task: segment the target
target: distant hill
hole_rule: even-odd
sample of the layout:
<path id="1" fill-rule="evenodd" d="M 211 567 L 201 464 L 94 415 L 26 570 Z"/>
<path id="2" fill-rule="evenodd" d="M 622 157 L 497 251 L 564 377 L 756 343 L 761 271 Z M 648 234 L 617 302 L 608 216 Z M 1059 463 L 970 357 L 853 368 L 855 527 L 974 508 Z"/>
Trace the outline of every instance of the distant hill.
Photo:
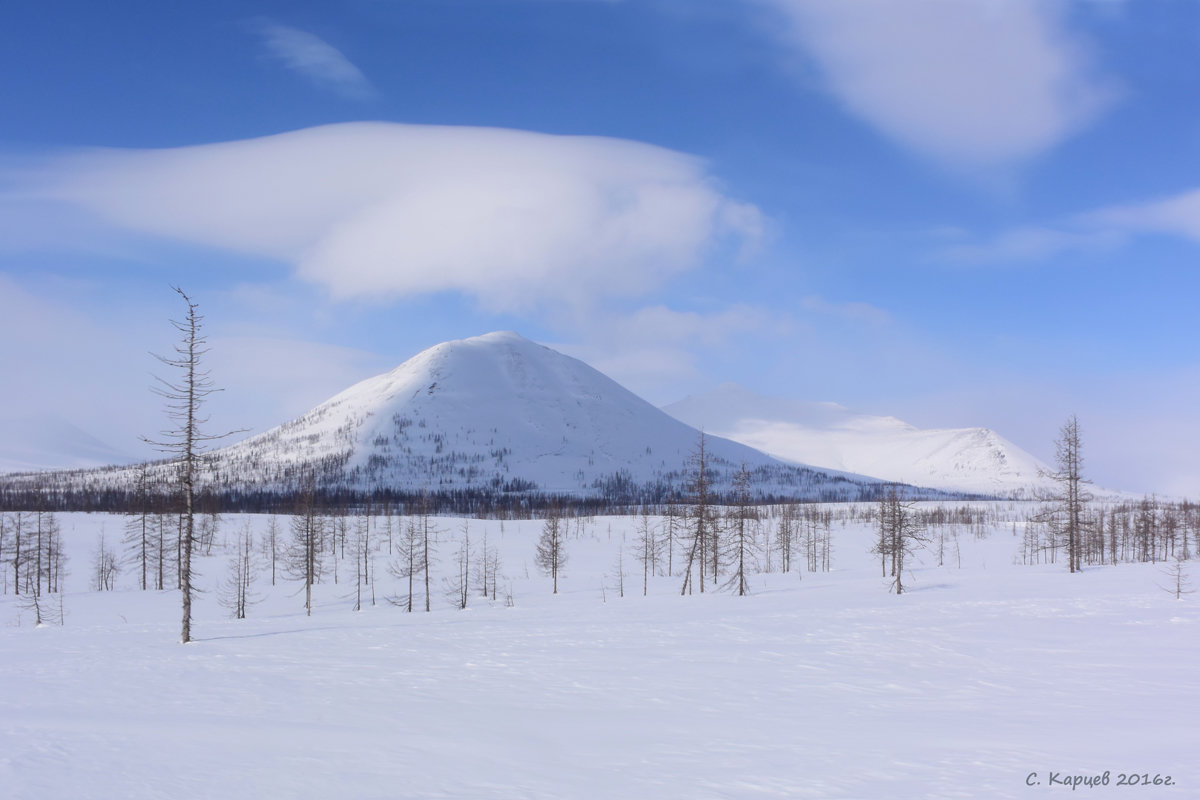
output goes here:
<path id="1" fill-rule="evenodd" d="M 823 468 L 871 475 L 881 479 L 958 492 L 1027 497 L 1051 488 L 1053 482 L 1039 473 L 1050 469 L 1042 462 L 987 428 L 919 429 L 896 418 L 857 414 L 835 403 L 794 401 L 757 395 L 735 384 L 725 384 L 709 394 L 692 396 L 663 408 L 665 412 L 686 423 L 761 450 L 779 458 Z"/>

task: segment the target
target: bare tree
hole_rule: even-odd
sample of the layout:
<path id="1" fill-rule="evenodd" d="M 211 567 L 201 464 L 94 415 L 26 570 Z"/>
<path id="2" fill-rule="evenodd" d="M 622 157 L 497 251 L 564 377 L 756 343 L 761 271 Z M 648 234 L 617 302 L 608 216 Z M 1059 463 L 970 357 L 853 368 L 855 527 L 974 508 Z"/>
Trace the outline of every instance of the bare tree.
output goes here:
<path id="1" fill-rule="evenodd" d="M 41 594 L 43 585 L 46 593 L 61 593 L 61 585 L 67 559 L 63 545 L 61 528 L 54 513 L 37 511 L 38 547 L 40 554 L 37 560 L 39 573 L 35 588 L 35 594 Z"/>
<path id="2" fill-rule="evenodd" d="M 1170 585 L 1166 587 L 1160 587 L 1174 594 L 1176 599 L 1180 600 L 1185 595 L 1195 593 L 1195 590 L 1191 588 L 1191 579 L 1184 567 L 1185 559 L 1181 556 L 1177 556 L 1165 574 L 1170 578 Z"/>
<path id="3" fill-rule="evenodd" d="M 420 545 L 419 558 L 420 568 L 423 574 L 425 607 L 427 613 L 431 611 L 431 591 L 430 587 L 433 552 L 432 547 L 440 530 L 432 524 L 429 499 L 427 494 L 422 494 L 419 520 L 420 524 Z"/>
<path id="4" fill-rule="evenodd" d="M 139 588 L 144 591 L 150 587 L 150 570 L 154 555 L 153 551 L 154 541 L 151 528 L 151 514 L 149 504 L 149 477 L 148 466 L 144 463 L 139 466 L 135 487 L 133 503 L 125 524 L 125 535 L 123 541 L 126 547 L 127 556 L 139 571 Z"/>
<path id="5" fill-rule="evenodd" d="M 371 578 L 370 517 L 365 514 L 357 518 L 354 530 L 354 543 L 353 552 L 355 556 L 356 568 L 356 600 L 354 610 L 359 612 L 362 608 L 364 587 L 369 589 L 371 585 Z"/>
<path id="6" fill-rule="evenodd" d="M 617 586 L 619 593 L 619 597 L 624 598 L 624 586 L 625 574 L 623 550 L 625 546 L 621 545 L 618 549 L 618 553 L 617 557 L 614 561 L 613 566 L 614 573 L 617 579 Z"/>
<path id="7" fill-rule="evenodd" d="M 408 592 L 406 596 L 388 598 L 391 603 L 404 606 L 408 612 L 412 612 L 416 593 L 415 584 L 416 576 L 420 574 L 423 578 L 424 588 L 425 612 L 431 612 L 431 572 L 437 535 L 441 532 L 432 521 L 428 496 L 423 492 L 417 515 L 408 518 L 401 531 L 398 549 L 388 565 L 389 574 L 408 581 Z"/>
<path id="8" fill-rule="evenodd" d="M 456 573 L 453 577 L 445 579 L 447 594 L 450 600 L 458 609 L 463 610 L 468 609 L 469 595 L 471 555 L 470 545 L 469 522 L 464 518 L 462 525 L 462 536 L 456 556 Z"/>
<path id="9" fill-rule="evenodd" d="M 699 570 L 699 591 L 703 594 L 706 559 L 706 547 L 711 543 L 713 526 L 711 492 L 712 480 L 707 452 L 705 433 L 701 431 L 696 448 L 688 459 L 690 474 L 688 489 L 692 501 L 691 512 L 691 526 L 687 533 L 689 540 L 687 561 L 681 595 L 690 593 L 692 587 L 692 569 L 698 562 Z"/>
<path id="10" fill-rule="evenodd" d="M 774 544 L 780 555 L 780 566 L 783 573 L 791 571 L 793 550 L 796 539 L 796 515 L 795 504 L 787 503 L 782 506 Z"/>
<path id="11" fill-rule="evenodd" d="M 677 535 L 681 515 L 678 506 L 674 503 L 668 503 L 666 511 L 666 516 L 664 522 L 664 537 L 667 549 L 667 576 L 674 576 L 673 562 L 675 542 Z"/>
<path id="12" fill-rule="evenodd" d="M 477 562 L 478 566 L 478 583 L 483 597 L 496 601 L 498 592 L 498 575 L 500 567 L 500 557 L 498 547 L 489 547 L 486 526 L 483 533 L 483 540 L 481 556 Z"/>
<path id="13" fill-rule="evenodd" d="M 1049 476 L 1056 482 L 1058 488 L 1054 501 L 1054 516 L 1059 532 L 1066 538 L 1069 567 L 1069 572 L 1074 573 L 1081 570 L 1085 512 L 1085 507 L 1091 498 L 1084 488 L 1088 481 L 1081 475 L 1084 462 L 1081 451 L 1081 432 L 1077 417 L 1073 414 L 1061 427 L 1055 443 L 1057 470 Z"/>
<path id="14" fill-rule="evenodd" d="M 291 576 L 304 581 L 306 615 L 311 616 L 312 602 L 312 587 L 319 577 L 321 564 L 321 546 L 324 533 L 324 521 L 317 511 L 315 496 L 315 480 L 310 476 L 306 479 L 304 488 L 297 494 L 295 511 L 291 523 L 292 540 L 288 552 L 287 570 Z"/>
<path id="15" fill-rule="evenodd" d="M 14 594 L 20 596 L 23 573 L 29 559 L 27 544 L 27 540 L 23 538 L 28 522 L 26 512 L 16 511 L 11 515 L 9 528 L 11 532 L 13 547 L 12 561 Z"/>
<path id="16" fill-rule="evenodd" d="M 166 578 L 169 573 L 169 563 L 167 559 L 168 552 L 167 547 L 167 529 L 172 515 L 160 513 L 155 516 L 155 538 L 156 542 L 155 551 L 156 583 L 155 588 L 160 591 L 166 588 Z"/>
<path id="17" fill-rule="evenodd" d="M 462 524 L 462 533 L 463 537 L 458 561 L 461 587 L 460 588 L 460 608 L 466 610 L 468 603 L 471 557 L 469 523 L 465 518 Z"/>
<path id="18" fill-rule="evenodd" d="M 253 555 L 253 536 L 248 522 L 238 531 L 235 552 L 229 559 L 229 569 L 219 600 L 224 607 L 228 608 L 233 616 L 238 619 L 246 618 L 248 607 L 255 602 L 251 592 L 256 576 L 256 568 Z"/>
<path id="19" fill-rule="evenodd" d="M 927 542 L 928 538 L 916 512 L 914 502 L 904 499 L 901 489 L 892 483 L 881 490 L 878 508 L 880 538 L 873 551 L 881 555 L 885 563 L 891 559 L 891 574 L 894 579 L 891 585 L 897 595 L 904 593 L 903 572 L 906 557 L 914 552 L 917 547 Z"/>
<path id="20" fill-rule="evenodd" d="M 279 529 L 278 520 L 274 514 L 268 519 L 267 529 L 264 538 L 264 554 L 269 558 L 271 569 L 271 586 L 276 585 L 278 555 L 279 551 Z"/>
<path id="21" fill-rule="evenodd" d="M 420 540 L 420 530 L 416 518 L 410 516 L 401 527 L 397 551 L 388 564 L 388 572 L 398 579 L 408 580 L 408 593 L 402 597 L 388 597 L 389 602 L 403 606 L 407 612 L 413 612 L 414 592 L 414 580 L 419 570 Z"/>
<path id="22" fill-rule="evenodd" d="M 566 526 L 561 517 L 561 511 L 556 507 L 552 507 L 547 510 L 543 528 L 536 547 L 535 562 L 540 569 L 553 580 L 553 593 L 557 594 L 559 573 L 568 561 L 565 546 Z"/>
<path id="23" fill-rule="evenodd" d="M 637 529 L 637 541 L 639 556 L 643 569 L 643 596 L 648 595 L 648 578 L 654 572 L 659 560 L 662 543 L 651 523 L 649 510 L 643 505 L 639 519 Z"/>
<path id="24" fill-rule="evenodd" d="M 750 523 L 757 518 L 757 513 L 750 503 L 750 476 L 744 462 L 735 477 L 734 486 L 736 504 L 731 510 L 733 517 L 730 531 L 729 548 L 734 571 L 726 586 L 739 596 L 745 596 L 749 591 L 747 576 L 748 563 L 756 549 Z"/>
<path id="25" fill-rule="evenodd" d="M 94 591 L 112 591 L 115 586 L 115 578 L 119 571 L 119 564 L 116 552 L 112 550 L 107 543 L 105 535 L 102 531 L 99 537 L 96 549 L 93 556 L 92 575 L 92 587 Z"/>
<path id="26" fill-rule="evenodd" d="M 201 413 L 204 401 L 217 391 L 208 371 L 202 368 L 202 357 L 209 352 L 206 340 L 201 331 L 203 318 L 198 311 L 198 306 L 180 287 L 173 287 L 187 306 L 183 321 L 171 320 L 172 325 L 180 335 L 172 356 L 155 355 L 159 362 L 177 373 L 174 381 L 156 377 L 155 393 L 165 400 L 172 427 L 162 432 L 159 440 L 146 440 L 177 461 L 179 487 L 183 506 L 179 574 L 182 602 L 181 642 L 186 643 L 191 640 L 193 578 L 192 556 L 195 539 L 195 500 L 202 455 L 207 443 L 229 436 L 232 432 L 216 435 L 207 434 L 204 429 L 209 419 Z"/>

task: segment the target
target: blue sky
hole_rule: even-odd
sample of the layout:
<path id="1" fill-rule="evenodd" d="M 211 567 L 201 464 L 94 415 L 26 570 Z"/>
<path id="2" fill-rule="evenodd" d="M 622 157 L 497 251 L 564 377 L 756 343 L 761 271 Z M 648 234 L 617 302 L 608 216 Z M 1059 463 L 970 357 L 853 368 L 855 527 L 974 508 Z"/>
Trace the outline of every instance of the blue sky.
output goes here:
<path id="1" fill-rule="evenodd" d="M 923 427 L 988 426 L 1047 460 L 1058 425 L 1073 412 L 1081 417 L 1091 476 L 1103 486 L 1191 494 L 1200 483 L 1196 309 L 1200 228 L 1200 4 L 1186 2 L 971 0 L 627 0 L 351 0 L 341 3 L 21 3 L 7 10 L 0 38 L 0 372 L 7 386 L 0 417 L 61 416 L 128 452 L 163 422 L 149 387 L 153 352 L 171 347 L 172 283 L 186 287 L 206 312 L 214 378 L 228 390 L 213 404 L 214 425 L 262 430 L 439 341 L 508 328 L 582 358 L 658 404 L 732 380 L 765 395 L 840 402 L 858 411 L 894 415 Z"/>

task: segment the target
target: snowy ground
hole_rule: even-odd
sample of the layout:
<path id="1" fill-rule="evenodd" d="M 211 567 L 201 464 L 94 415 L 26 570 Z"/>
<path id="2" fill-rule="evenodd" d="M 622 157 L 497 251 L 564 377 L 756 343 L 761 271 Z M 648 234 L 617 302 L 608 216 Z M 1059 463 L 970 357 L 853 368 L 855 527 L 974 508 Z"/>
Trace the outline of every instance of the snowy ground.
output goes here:
<path id="1" fill-rule="evenodd" d="M 916 567 L 908 595 L 888 594 L 864 524 L 834 525 L 834 572 L 754 575 L 752 597 L 711 594 L 679 597 L 679 578 L 656 577 L 642 598 L 640 568 L 632 558 L 634 519 L 595 519 L 567 542 L 571 559 L 557 597 L 532 565 L 538 522 L 473 522 L 472 543 L 500 543 L 516 606 L 472 597 L 472 608 L 458 612 L 438 589 L 433 613 L 406 614 L 381 599 L 396 588 L 377 555 L 379 605 L 354 613 L 353 582 L 318 586 L 314 614 L 308 619 L 295 581 L 257 583 L 262 600 L 243 621 L 229 619 L 211 591 L 198 601 L 193 644 L 178 645 L 178 593 L 138 592 L 124 573 L 114 593 L 85 591 L 97 532 L 120 537 L 120 518 L 66 514 L 61 519 L 72 552 L 63 626 L 34 627 L 11 593 L 0 601 L 0 794 L 12 798 L 989 798 L 1059 796 L 1200 797 L 1198 745 L 1200 594 L 1180 601 L 1158 588 L 1168 581 L 1157 566 L 1099 567 L 1071 577 L 1059 566 L 1014 566 L 1021 545 L 1004 522 L 984 541 L 960 532 L 962 565 Z M 459 522 L 444 520 L 440 571 L 452 572 Z M 625 533 L 626 597 L 616 597 L 613 564 Z M 1171 785 L 1116 786 L 1121 774 L 1171 777 Z M 1107 774 L 1109 786 L 1070 788 L 1050 781 Z M 203 562 L 206 584 L 215 588 L 225 571 L 225 557 Z M 221 530 L 232 537 L 243 518 L 227 516 Z"/>

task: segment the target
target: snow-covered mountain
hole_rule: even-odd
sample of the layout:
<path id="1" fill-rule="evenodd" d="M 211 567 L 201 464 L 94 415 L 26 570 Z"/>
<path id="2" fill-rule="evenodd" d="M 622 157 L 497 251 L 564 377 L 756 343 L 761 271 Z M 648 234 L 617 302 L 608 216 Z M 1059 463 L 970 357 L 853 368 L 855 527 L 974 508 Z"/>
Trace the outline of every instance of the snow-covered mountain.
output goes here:
<path id="1" fill-rule="evenodd" d="M 1048 469 L 1045 464 L 987 428 L 919 429 L 896 418 L 858 414 L 834 403 L 796 401 L 759 396 L 735 384 L 725 384 L 710 393 L 691 397 L 664 407 L 664 411 L 682 421 L 781 458 L 818 467 L 870 475 L 886 480 L 961 492 L 1025 496 L 1050 487 L 1050 481 L 1038 473 Z"/>
<path id="2" fill-rule="evenodd" d="M 649 404 L 590 366 L 508 331 L 443 343 L 418 354 L 390 372 L 362 381 L 288 423 L 213 453 L 212 462 L 222 483 L 258 487 L 294 486 L 300 475 L 313 470 L 321 483 L 361 490 L 380 488 L 433 492 L 535 490 L 554 493 L 614 495 L 637 487 L 683 485 L 688 455 L 696 448 L 699 432 Z M 744 462 L 753 472 L 759 492 L 803 497 L 856 498 L 871 479 L 796 468 L 736 442 L 709 436 L 708 445 L 719 483 L 727 486 L 733 471 Z"/>

